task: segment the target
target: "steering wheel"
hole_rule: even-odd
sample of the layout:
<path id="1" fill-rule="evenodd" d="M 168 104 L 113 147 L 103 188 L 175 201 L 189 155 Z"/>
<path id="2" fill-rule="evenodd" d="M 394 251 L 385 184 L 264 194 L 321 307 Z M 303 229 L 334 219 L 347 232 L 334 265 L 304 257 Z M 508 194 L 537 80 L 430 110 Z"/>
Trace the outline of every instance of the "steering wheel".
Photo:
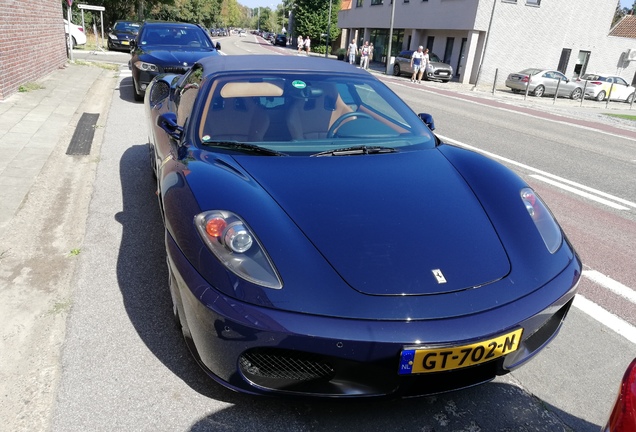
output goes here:
<path id="1" fill-rule="evenodd" d="M 332 124 L 327 133 L 327 138 L 333 138 L 337 129 L 341 126 L 344 121 L 348 119 L 353 117 L 373 119 L 371 115 L 361 112 L 353 111 L 355 112 L 350 112 L 346 113 L 341 116 Z"/>

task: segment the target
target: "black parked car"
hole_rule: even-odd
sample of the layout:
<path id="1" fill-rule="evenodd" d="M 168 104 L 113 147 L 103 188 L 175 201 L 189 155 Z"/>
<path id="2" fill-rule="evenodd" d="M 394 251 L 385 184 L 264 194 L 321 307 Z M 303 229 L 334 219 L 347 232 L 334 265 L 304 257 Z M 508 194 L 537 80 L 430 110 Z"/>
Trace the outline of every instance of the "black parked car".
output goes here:
<path id="1" fill-rule="evenodd" d="M 283 34 L 279 34 L 275 36 L 273 43 L 275 45 L 286 46 L 287 42 L 287 39 L 285 35 Z"/>
<path id="2" fill-rule="evenodd" d="M 220 45 L 217 41 L 215 46 L 207 31 L 199 25 L 176 22 L 145 22 L 141 27 L 137 39 L 132 42 L 133 48 L 131 52 L 132 56 L 130 64 L 133 78 L 135 100 L 142 101 L 144 97 L 147 86 L 156 75 L 163 73 L 183 74 L 197 61 L 203 57 L 219 55 Z"/>
<path id="3" fill-rule="evenodd" d="M 116 21 L 112 28 L 109 28 L 107 45 L 109 50 L 117 50 L 130 51 L 131 47 L 131 42 L 135 39 L 138 34 L 140 26 L 140 23 L 131 21 Z"/>

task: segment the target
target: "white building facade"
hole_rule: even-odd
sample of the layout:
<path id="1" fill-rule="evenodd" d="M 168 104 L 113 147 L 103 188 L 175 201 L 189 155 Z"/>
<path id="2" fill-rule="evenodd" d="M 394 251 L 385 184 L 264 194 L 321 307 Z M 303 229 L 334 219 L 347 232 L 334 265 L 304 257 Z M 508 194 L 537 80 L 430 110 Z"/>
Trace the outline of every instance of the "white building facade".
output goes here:
<path id="1" fill-rule="evenodd" d="M 627 53 L 632 49 L 636 54 L 636 38 L 608 36 L 617 4 L 616 0 L 395 0 L 395 5 L 389 0 L 343 0 L 338 22 L 342 32 L 342 47 L 354 38 L 359 43 L 368 39 L 375 45 L 374 60 L 384 62 L 404 49 L 415 49 L 420 45 L 428 48 L 453 67 L 454 79 L 462 83 L 482 85 L 491 85 L 496 81 L 501 84 L 508 74 L 532 67 L 559 70 L 569 77 L 575 78 L 585 72 L 617 74 L 629 82 L 635 81 L 636 61 L 629 61 Z M 388 40 L 393 6 L 394 10 L 391 56 L 387 56 Z"/>

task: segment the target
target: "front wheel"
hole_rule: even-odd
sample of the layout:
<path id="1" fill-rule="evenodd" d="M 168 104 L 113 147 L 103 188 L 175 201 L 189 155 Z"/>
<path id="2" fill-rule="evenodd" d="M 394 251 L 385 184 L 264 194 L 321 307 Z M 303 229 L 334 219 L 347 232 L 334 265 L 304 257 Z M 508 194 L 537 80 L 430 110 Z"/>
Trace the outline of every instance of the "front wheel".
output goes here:
<path id="1" fill-rule="evenodd" d="M 138 87 L 136 82 L 133 77 L 133 92 L 134 100 L 138 102 L 142 102 L 144 99 L 144 94 L 139 92 L 137 89 L 137 87 Z"/>
<path id="2" fill-rule="evenodd" d="M 533 95 L 537 97 L 542 97 L 544 94 L 545 90 L 544 86 L 540 85 L 536 87 L 533 92 Z"/>
<path id="3" fill-rule="evenodd" d="M 393 68 L 393 72 L 394 76 L 399 76 L 401 73 L 400 66 L 397 64 L 395 64 Z"/>
<path id="4" fill-rule="evenodd" d="M 601 93 L 600 91 L 596 97 L 596 100 L 600 102 L 604 100 L 606 95 L 605 91 L 602 90 Z"/>
<path id="5" fill-rule="evenodd" d="M 573 90 L 570 96 L 571 99 L 576 100 L 580 99 L 582 95 L 582 91 L 581 88 L 577 88 Z"/>

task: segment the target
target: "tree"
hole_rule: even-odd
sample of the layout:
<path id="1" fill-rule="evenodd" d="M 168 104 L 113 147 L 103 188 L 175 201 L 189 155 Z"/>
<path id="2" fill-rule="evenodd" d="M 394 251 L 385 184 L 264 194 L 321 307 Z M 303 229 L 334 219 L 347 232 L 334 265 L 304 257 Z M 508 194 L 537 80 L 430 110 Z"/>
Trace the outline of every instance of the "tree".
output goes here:
<path id="1" fill-rule="evenodd" d="M 322 0 L 297 0 L 294 9 L 295 31 L 296 35 L 301 35 L 308 36 L 314 41 L 313 46 L 318 45 L 317 41 L 324 40 L 327 33 L 329 32 L 331 41 L 335 40 L 340 35 L 340 30 L 337 25 L 337 13 L 340 9 L 341 0 L 331 0 L 331 22 L 329 27 L 328 22 L 328 18 L 330 1 Z"/>

